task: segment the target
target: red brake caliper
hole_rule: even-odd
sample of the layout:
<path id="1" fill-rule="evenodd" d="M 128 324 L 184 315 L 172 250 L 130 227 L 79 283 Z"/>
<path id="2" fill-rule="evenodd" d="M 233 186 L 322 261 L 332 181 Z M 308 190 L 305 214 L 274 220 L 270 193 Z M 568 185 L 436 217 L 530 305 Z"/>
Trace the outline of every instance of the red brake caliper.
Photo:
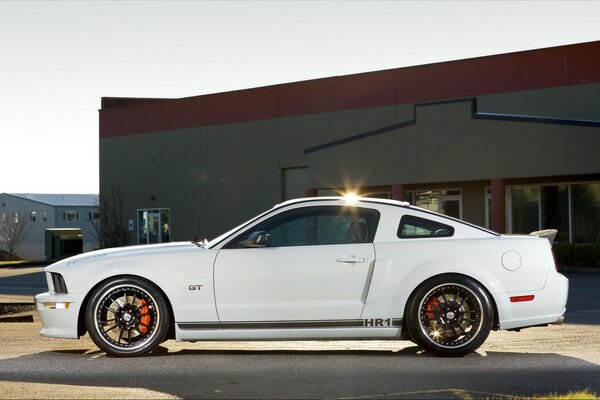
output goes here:
<path id="1" fill-rule="evenodd" d="M 425 316 L 430 319 L 434 319 L 435 317 L 435 311 L 439 306 L 439 301 L 435 298 L 431 298 L 427 303 L 425 307 Z"/>
<path id="2" fill-rule="evenodd" d="M 140 319 L 139 331 L 143 334 L 146 334 L 150 321 L 151 318 L 149 312 L 149 307 L 146 300 L 142 298 L 141 302 L 142 308 L 141 306 L 140 313 L 143 315 Z"/>

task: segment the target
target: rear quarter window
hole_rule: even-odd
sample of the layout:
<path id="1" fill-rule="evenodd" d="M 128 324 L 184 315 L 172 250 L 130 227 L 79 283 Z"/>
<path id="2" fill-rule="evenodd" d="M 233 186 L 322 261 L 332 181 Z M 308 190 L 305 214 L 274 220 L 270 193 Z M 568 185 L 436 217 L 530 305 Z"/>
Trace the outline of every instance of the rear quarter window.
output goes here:
<path id="1" fill-rule="evenodd" d="M 397 235 L 400 239 L 422 238 L 426 238 L 449 237 L 454 235 L 454 227 L 435 221 L 411 215 L 404 215 L 401 219 L 398 230 Z"/>

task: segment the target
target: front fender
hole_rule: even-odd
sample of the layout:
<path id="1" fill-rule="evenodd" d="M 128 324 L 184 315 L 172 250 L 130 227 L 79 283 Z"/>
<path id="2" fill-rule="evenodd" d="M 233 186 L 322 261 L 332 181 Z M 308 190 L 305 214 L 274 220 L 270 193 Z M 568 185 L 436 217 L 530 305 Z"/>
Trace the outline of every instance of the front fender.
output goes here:
<path id="1" fill-rule="evenodd" d="M 47 272 L 57 272 L 62 274 L 70 294 L 82 299 L 89 296 L 92 290 L 101 282 L 112 277 L 127 275 L 140 277 L 151 282 L 161 289 L 168 299 L 172 306 L 175 322 L 204 321 L 218 321 L 214 299 L 213 268 L 216 250 L 208 250 L 197 248 L 181 248 L 171 250 L 141 254 L 130 254 L 124 253 L 117 256 L 93 258 L 87 262 L 56 265 L 47 268 Z"/>

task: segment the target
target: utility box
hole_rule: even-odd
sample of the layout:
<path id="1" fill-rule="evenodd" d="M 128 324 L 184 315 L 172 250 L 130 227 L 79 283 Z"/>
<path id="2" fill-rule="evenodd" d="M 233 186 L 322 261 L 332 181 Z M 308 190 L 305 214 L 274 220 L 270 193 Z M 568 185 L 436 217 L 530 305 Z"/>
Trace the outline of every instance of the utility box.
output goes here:
<path id="1" fill-rule="evenodd" d="M 52 228 L 45 230 L 45 250 L 46 260 L 53 260 L 66 258 L 83 252 L 83 238 L 82 229 L 78 228 Z"/>

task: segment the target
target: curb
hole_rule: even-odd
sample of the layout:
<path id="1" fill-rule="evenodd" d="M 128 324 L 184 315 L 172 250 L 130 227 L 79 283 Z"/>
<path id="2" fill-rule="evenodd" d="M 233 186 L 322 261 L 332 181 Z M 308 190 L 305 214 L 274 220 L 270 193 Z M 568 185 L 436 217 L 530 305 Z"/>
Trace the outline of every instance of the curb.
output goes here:
<path id="1" fill-rule="evenodd" d="M 0 306 L 7 305 L 11 306 L 22 305 L 34 305 L 34 296 L 12 295 L 0 295 Z"/>
<path id="2" fill-rule="evenodd" d="M 4 316 L 0 316 L 0 323 L 33 323 L 34 321 L 33 315 L 30 311 L 30 313 L 17 314 Z"/>
<path id="3" fill-rule="evenodd" d="M 19 323 L 28 322 L 26 323 L 34 322 L 34 315 L 36 312 L 34 304 L 29 302 L 20 302 L 16 301 L 9 303 L 2 303 L 0 300 L 0 323 Z"/>
<path id="4" fill-rule="evenodd" d="M 590 274 L 600 274 L 600 267 L 590 267 L 570 266 L 559 266 L 558 268 L 558 272 L 565 273 Z"/>
<path id="5" fill-rule="evenodd" d="M 44 267 L 49 265 L 53 263 L 55 261 L 49 260 L 51 261 L 26 261 L 22 262 L 6 263 L 0 263 L 0 269 L 3 268 L 12 268 L 10 269 L 19 268 L 27 268 L 31 267 L 42 266 Z"/>

